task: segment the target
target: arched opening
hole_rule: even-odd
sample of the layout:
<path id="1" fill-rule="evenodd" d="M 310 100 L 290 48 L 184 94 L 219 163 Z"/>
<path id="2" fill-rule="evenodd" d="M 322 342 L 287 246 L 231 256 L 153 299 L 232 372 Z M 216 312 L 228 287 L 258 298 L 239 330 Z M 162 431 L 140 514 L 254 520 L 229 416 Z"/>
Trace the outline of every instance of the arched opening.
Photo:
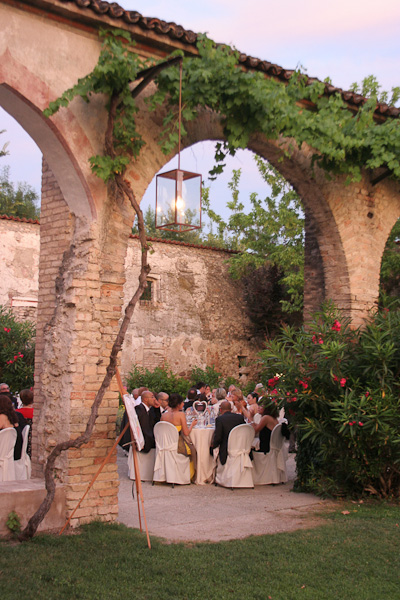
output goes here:
<path id="1" fill-rule="evenodd" d="M 396 221 L 390 233 L 385 246 L 382 256 L 380 274 L 380 292 L 392 298 L 400 298 L 400 216 Z"/>
<path id="2" fill-rule="evenodd" d="M 95 214 L 95 210 L 90 191 L 81 173 L 75 157 L 71 153 L 66 143 L 50 120 L 45 119 L 42 113 L 32 103 L 6 84 L 1 84 L 0 89 L 0 106 L 16 120 L 33 139 L 41 151 L 45 160 L 55 177 L 71 212 L 79 217 L 92 220 Z"/>

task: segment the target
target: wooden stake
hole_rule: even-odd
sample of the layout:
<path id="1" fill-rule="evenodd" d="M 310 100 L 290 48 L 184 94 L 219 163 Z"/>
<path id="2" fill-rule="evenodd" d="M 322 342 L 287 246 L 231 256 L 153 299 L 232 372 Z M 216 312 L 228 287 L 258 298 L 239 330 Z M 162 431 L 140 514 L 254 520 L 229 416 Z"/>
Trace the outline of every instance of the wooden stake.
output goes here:
<path id="1" fill-rule="evenodd" d="M 103 461 L 95 475 L 89 484 L 84 494 L 73 511 L 68 519 L 58 534 L 61 535 L 70 522 L 78 508 L 95 482 L 98 476 L 106 464 L 109 460 L 113 452 L 127 430 L 129 426 L 128 422 L 119 436 L 112 447 L 108 454 Z"/>
<path id="2" fill-rule="evenodd" d="M 151 549 L 151 545 L 150 541 L 145 512 L 140 473 L 138 461 L 137 456 L 137 452 L 134 440 L 132 429 L 131 428 L 132 449 L 134 465 L 135 473 L 135 480 L 137 493 L 138 511 L 139 523 L 140 531 L 142 531 L 141 520 L 141 515 L 139 497 L 142 505 L 143 517 L 146 531 L 147 541 L 149 549 Z M 117 380 L 119 391 L 123 401 L 123 396 L 125 392 L 120 374 L 117 367 L 115 375 Z"/>
<path id="3" fill-rule="evenodd" d="M 140 500 L 141 500 L 148 546 L 151 550 L 151 545 L 149 535 L 145 513 L 139 466 L 137 456 L 137 452 L 132 431 L 131 428 L 132 449 L 135 473 L 135 481 L 137 494 L 139 525 L 140 531 L 142 531 L 140 505 Z M 89 491 L 95 482 L 98 476 L 111 457 L 113 452 L 126 431 L 131 424 L 128 422 L 103 461 L 95 475 L 89 484 L 84 494 L 60 531 L 59 536 L 63 533 L 66 528 Z M 120 394 L 121 394 L 122 400 L 125 392 L 120 374 L 118 368 L 116 370 L 116 377 Z"/>

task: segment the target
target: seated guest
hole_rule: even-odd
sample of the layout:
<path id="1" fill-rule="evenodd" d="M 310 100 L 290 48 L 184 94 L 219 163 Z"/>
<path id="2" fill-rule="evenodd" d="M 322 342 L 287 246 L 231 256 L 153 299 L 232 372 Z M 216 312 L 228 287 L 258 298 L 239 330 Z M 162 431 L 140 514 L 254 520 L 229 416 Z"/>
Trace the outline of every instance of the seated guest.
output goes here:
<path id="1" fill-rule="evenodd" d="M 226 400 L 226 398 L 227 394 L 225 389 L 221 387 L 222 388 L 217 388 L 215 392 L 216 403 L 214 405 L 214 410 L 217 414 L 218 413 L 221 403 Z"/>
<path id="2" fill-rule="evenodd" d="M 193 403 L 197 398 L 198 395 L 196 387 L 191 387 L 188 392 L 187 397 L 184 402 L 184 408 L 185 412 L 188 408 L 192 407 Z"/>
<path id="3" fill-rule="evenodd" d="M 26 424 L 24 417 L 20 414 L 18 415 L 14 410 L 13 405 L 8 395 L 0 394 L 0 430 L 14 427 L 17 433 L 17 437 L 14 449 L 14 460 L 18 460 L 21 458 L 22 444 L 23 443 L 22 436 L 22 431 Z"/>
<path id="4" fill-rule="evenodd" d="M 153 393 L 147 390 L 142 392 L 141 399 L 141 403 L 135 407 L 135 408 L 143 434 L 145 444 L 142 450 L 143 452 L 148 453 L 153 448 L 155 448 L 155 443 L 153 430 L 154 426 L 157 421 L 157 414 L 154 410 L 150 412 L 150 410 L 155 404 L 155 398 Z M 118 444 L 127 452 L 132 441 L 130 428 L 129 427 Z M 125 411 L 121 423 L 121 433 L 128 421 L 127 411 Z"/>
<path id="5" fill-rule="evenodd" d="M 193 427 L 197 424 L 197 420 L 193 420 L 189 428 L 187 425 L 185 415 L 183 411 L 184 403 L 182 396 L 176 393 L 172 393 L 169 399 L 169 410 L 163 413 L 160 421 L 166 421 L 175 426 L 179 433 L 182 432 L 186 450 L 186 455 L 190 457 L 190 479 L 193 480 L 195 473 L 195 467 L 193 450 L 193 446 L 190 439 L 184 439 L 189 437 Z"/>
<path id="6" fill-rule="evenodd" d="M 161 392 L 158 394 L 153 394 L 155 398 L 154 406 L 151 407 L 150 411 L 153 416 L 154 420 L 154 424 L 160 421 L 161 416 L 168 406 L 168 400 L 169 396 L 165 392 Z"/>
<path id="7" fill-rule="evenodd" d="M 32 390 L 28 389 L 25 389 L 20 392 L 20 398 L 23 405 L 21 408 L 16 410 L 17 413 L 21 413 L 24 418 L 25 418 L 26 424 L 30 425 L 30 428 L 28 436 L 27 454 L 31 457 L 32 426 L 33 421 L 34 405 L 34 395 Z"/>
<path id="8" fill-rule="evenodd" d="M 157 421 L 155 411 L 151 411 L 151 409 L 155 404 L 155 398 L 153 392 L 146 390 L 141 393 L 141 404 L 134 407 L 136 411 L 142 431 L 145 443 L 142 452 L 147 453 L 153 448 L 155 448 L 154 430 L 154 426 Z"/>
<path id="9" fill-rule="evenodd" d="M 210 385 L 208 384 L 206 384 L 205 388 L 204 393 L 206 397 L 208 402 L 210 402 L 212 398 L 212 394 Z"/>
<path id="10" fill-rule="evenodd" d="M 233 412 L 237 413 L 242 415 L 249 420 L 249 413 L 247 410 L 247 405 L 244 399 L 242 391 L 238 388 L 234 388 L 231 392 L 230 401 L 233 402 L 234 407 L 233 408 Z"/>
<path id="11" fill-rule="evenodd" d="M 256 413 L 257 415 L 258 413 L 258 404 L 257 404 L 259 397 L 257 393 L 255 392 L 251 392 L 247 397 L 247 408 L 249 415 L 249 420 L 252 421 Z"/>
<path id="12" fill-rule="evenodd" d="M 258 424 L 252 423 L 256 433 L 258 432 L 260 444 L 258 452 L 268 453 L 270 449 L 270 444 L 271 432 L 278 423 L 279 410 L 277 406 L 273 401 L 267 404 L 259 407 L 259 411 L 262 416 L 260 421 Z M 285 422 L 284 424 L 283 422 L 281 431 L 283 436 L 289 440 L 290 432 Z"/>
<path id="13" fill-rule="evenodd" d="M 34 395 L 32 390 L 28 389 L 25 389 L 20 392 L 20 398 L 23 406 L 16 411 L 19 412 L 23 415 L 26 420 L 30 419 L 31 421 L 33 418 L 34 406 L 33 401 L 34 403 Z"/>
<path id="14" fill-rule="evenodd" d="M 219 415 L 216 420 L 214 434 L 210 448 L 210 454 L 212 455 L 214 449 L 219 447 L 219 459 L 222 465 L 226 463 L 228 452 L 227 454 L 228 436 L 232 429 L 238 425 L 244 424 L 245 422 L 243 415 L 232 413 L 231 405 L 229 401 L 224 400 L 220 405 L 219 411 Z"/>
<path id="15" fill-rule="evenodd" d="M 14 408 L 14 411 L 18 406 L 18 402 L 16 397 L 12 394 L 11 394 L 9 386 L 7 383 L 0 383 L 0 394 L 4 394 L 4 395 L 8 396 L 12 403 Z"/>
<path id="16" fill-rule="evenodd" d="M 168 402 L 169 400 L 169 395 L 165 392 L 161 392 L 157 394 L 157 400 L 160 406 L 160 411 L 161 415 L 166 411 L 168 410 L 169 406 Z"/>

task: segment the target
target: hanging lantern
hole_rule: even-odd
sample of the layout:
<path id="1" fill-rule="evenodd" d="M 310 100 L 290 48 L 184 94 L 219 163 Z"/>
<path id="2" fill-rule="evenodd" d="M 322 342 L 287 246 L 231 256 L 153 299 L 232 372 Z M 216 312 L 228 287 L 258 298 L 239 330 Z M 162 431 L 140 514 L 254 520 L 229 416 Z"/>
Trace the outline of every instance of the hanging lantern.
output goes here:
<path id="1" fill-rule="evenodd" d="M 182 67 L 182 61 L 180 62 L 179 113 L 178 152 L 178 168 L 158 175 L 156 177 L 156 201 L 155 224 L 156 229 L 161 229 L 178 232 L 184 232 L 201 228 L 201 199 L 202 177 L 200 174 L 180 170 L 181 118 Z"/>

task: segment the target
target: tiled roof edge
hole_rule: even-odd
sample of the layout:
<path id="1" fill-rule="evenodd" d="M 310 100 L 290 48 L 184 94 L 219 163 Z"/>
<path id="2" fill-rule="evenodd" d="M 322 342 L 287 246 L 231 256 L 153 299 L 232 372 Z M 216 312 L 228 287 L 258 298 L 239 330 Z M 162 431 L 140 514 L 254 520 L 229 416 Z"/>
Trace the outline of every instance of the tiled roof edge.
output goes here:
<path id="1" fill-rule="evenodd" d="M 129 25 L 135 25 L 145 30 L 168 36 L 173 40 L 177 40 L 188 45 L 195 46 L 198 34 L 190 30 L 187 30 L 173 22 L 168 22 L 155 18 L 145 17 L 136 11 L 128 11 L 115 2 L 111 3 L 104 0 L 59 0 L 65 3 L 72 3 L 80 9 L 85 10 L 90 10 L 99 16 L 106 16 L 112 19 L 121 20 Z M 286 69 L 270 62 L 241 53 L 238 61 L 247 68 L 261 71 L 270 76 L 285 82 L 289 80 L 294 71 Z M 328 96 L 339 93 L 347 104 L 351 107 L 357 108 L 366 102 L 366 98 L 360 94 L 342 89 L 326 83 L 324 93 Z M 400 109 L 385 103 L 377 103 L 375 113 L 384 117 L 399 117 Z M 312 77 L 307 77 L 309 85 L 319 79 Z"/>
<path id="2" fill-rule="evenodd" d="M 154 242 L 166 244 L 182 246 L 200 249 L 216 251 L 223 252 L 230 254 L 238 254 L 241 252 L 234 250 L 228 249 L 210 246 L 199 244 L 190 243 L 176 240 L 163 239 L 161 238 L 147 237 L 148 242 Z M 131 234 L 129 238 L 135 239 L 139 239 L 139 236 L 136 234 Z"/>
<path id="3" fill-rule="evenodd" d="M 40 221 L 38 220 L 23 218 L 7 215 L 0 215 L 0 219 L 3 220 L 11 220 L 11 221 L 27 223 L 40 225 Z"/>

